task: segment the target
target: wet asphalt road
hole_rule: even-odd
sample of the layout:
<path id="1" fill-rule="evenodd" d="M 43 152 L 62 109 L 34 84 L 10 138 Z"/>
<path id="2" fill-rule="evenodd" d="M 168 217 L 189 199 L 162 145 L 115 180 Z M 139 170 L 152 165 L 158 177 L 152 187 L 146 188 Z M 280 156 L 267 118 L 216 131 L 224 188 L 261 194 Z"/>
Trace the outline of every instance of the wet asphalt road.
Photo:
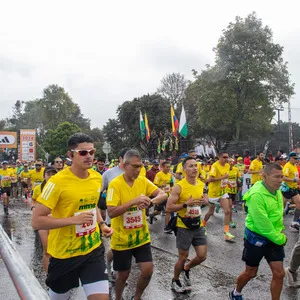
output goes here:
<path id="1" fill-rule="evenodd" d="M 241 260 L 241 256 L 243 247 L 244 213 L 239 209 L 238 213 L 234 213 L 234 219 L 237 224 L 237 229 L 233 229 L 232 233 L 236 235 L 236 243 L 227 243 L 223 241 L 222 234 L 223 215 L 222 210 L 210 219 L 207 225 L 208 237 L 208 256 L 206 261 L 191 271 L 193 289 L 191 293 L 184 295 L 176 295 L 170 290 L 170 286 L 173 273 L 173 267 L 177 258 L 177 250 L 175 244 L 175 236 L 163 233 L 163 223 L 160 216 L 156 222 L 150 226 L 152 241 L 155 270 L 150 284 L 144 294 L 143 299 L 149 300 L 159 299 L 164 300 L 176 299 L 180 300 L 187 299 L 195 300 L 202 299 L 207 300 L 228 299 L 228 292 L 234 287 L 235 279 L 244 268 L 244 264 Z M 34 233 L 31 227 L 31 212 L 28 206 L 21 200 L 12 200 L 11 204 L 10 215 L 7 217 L 3 215 L 1 204 L 0 222 L 24 260 L 43 286 L 46 288 L 44 283 L 45 277 L 41 262 L 42 255 L 41 246 L 38 236 Z M 269 286 L 271 278 L 271 273 L 267 264 L 264 260 L 260 266 L 257 278 L 251 281 L 244 289 L 244 298 L 249 300 L 260 299 L 266 300 L 270 299 Z M 19 298 L 2 260 L 0 258 L 0 299 L 14 300 Z M 134 292 L 135 284 L 138 274 L 138 269 L 134 265 L 124 293 L 124 300 L 130 299 Z M 287 229 L 288 243 L 285 248 L 286 254 L 285 265 L 288 265 L 292 248 L 298 238 L 298 234 Z M 300 300 L 300 289 L 292 289 L 284 286 L 281 299 L 286 300 Z M 86 299 L 81 288 L 74 290 L 71 299 Z M 286 216 L 285 221 L 286 229 L 290 223 L 292 216 Z M 111 296 L 114 300 L 114 291 L 112 287 Z M 190 258 L 194 252 L 190 251 Z"/>

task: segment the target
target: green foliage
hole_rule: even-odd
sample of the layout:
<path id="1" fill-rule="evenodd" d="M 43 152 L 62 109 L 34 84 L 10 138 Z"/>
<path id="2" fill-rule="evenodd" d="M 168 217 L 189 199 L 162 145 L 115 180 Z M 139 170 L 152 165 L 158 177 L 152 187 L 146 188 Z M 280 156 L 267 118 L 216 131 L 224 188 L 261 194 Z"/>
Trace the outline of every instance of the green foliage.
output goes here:
<path id="1" fill-rule="evenodd" d="M 48 130 L 43 145 L 44 149 L 51 155 L 53 156 L 66 155 L 66 154 L 68 150 L 67 146 L 67 142 L 71 135 L 77 132 L 81 132 L 81 128 L 75 124 L 73 124 L 68 122 L 64 122 L 60 124 L 59 124 L 56 129 L 52 130 L 52 129 Z"/>
<path id="2" fill-rule="evenodd" d="M 290 82 L 287 66 L 282 57 L 283 49 L 280 45 L 273 43 L 271 30 L 267 27 L 263 27 L 260 19 L 253 13 L 244 19 L 237 17 L 235 23 L 230 23 L 220 39 L 217 46 L 214 50 L 216 54 L 216 62 L 214 66 L 208 66 L 199 76 L 194 70 L 195 80 L 187 90 L 186 108 L 188 117 L 192 119 L 191 125 L 195 133 L 202 134 L 208 134 L 222 140 L 236 140 L 260 137 L 272 132 L 271 121 L 274 115 L 274 108 L 287 101 L 294 92 L 293 86 Z"/>

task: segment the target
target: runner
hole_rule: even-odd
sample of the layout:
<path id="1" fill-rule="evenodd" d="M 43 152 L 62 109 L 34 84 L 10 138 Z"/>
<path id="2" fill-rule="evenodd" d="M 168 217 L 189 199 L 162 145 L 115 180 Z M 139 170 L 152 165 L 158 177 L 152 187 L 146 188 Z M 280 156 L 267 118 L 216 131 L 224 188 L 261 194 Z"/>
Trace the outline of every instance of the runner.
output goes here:
<path id="1" fill-rule="evenodd" d="M 167 203 L 167 211 L 172 212 L 177 212 L 177 221 L 176 225 L 177 229 L 176 244 L 177 245 L 179 258 L 174 267 L 174 275 L 172 281 L 172 289 L 176 292 L 181 293 L 191 289 L 190 269 L 200 264 L 206 259 L 207 251 L 207 240 L 206 231 L 201 219 L 201 205 L 207 202 L 207 195 L 203 195 L 205 185 L 198 177 L 198 165 L 195 159 L 191 157 L 186 157 L 183 162 L 183 167 L 186 174 L 186 177 L 174 186 Z M 189 253 L 190 245 L 193 245 L 197 255 L 186 264 Z M 182 286 L 179 278 L 182 271 L 183 273 L 183 279 L 185 286 Z"/>
<path id="2" fill-rule="evenodd" d="M 253 160 L 250 165 L 248 173 L 251 174 L 252 174 L 251 181 L 252 187 L 258 180 L 259 182 L 262 178 L 261 174 L 263 169 L 263 162 L 264 156 L 263 152 L 257 152 L 256 159 Z"/>
<path id="3" fill-rule="evenodd" d="M 97 161 L 96 166 L 97 166 L 96 170 L 99 174 L 103 175 L 106 170 L 105 167 L 105 159 L 103 158 L 98 158 Z"/>
<path id="4" fill-rule="evenodd" d="M 93 161 L 95 150 L 92 138 L 83 133 L 76 133 L 69 138 L 68 145 L 68 154 L 72 161 L 72 166 L 63 170 L 49 180 L 44 188 L 42 193 L 34 210 L 32 222 L 33 228 L 37 230 L 44 229 L 50 229 L 47 252 L 51 255 L 46 282 L 49 288 L 50 299 L 68 299 L 72 288 L 79 286 L 79 278 L 88 299 L 109 300 L 109 290 L 104 257 L 104 248 L 101 241 L 98 223 L 100 224 L 102 233 L 106 236 L 110 236 L 113 231 L 104 222 L 97 207 L 97 203 L 100 195 L 101 177 L 98 173 L 91 169 Z"/>
<path id="5" fill-rule="evenodd" d="M 13 177 L 13 172 L 9 169 L 8 168 L 8 163 L 7 161 L 3 161 L 2 164 L 2 169 L 0 169 L 0 174 L 2 178 L 1 182 L 2 194 L 3 206 L 5 215 L 7 215 L 9 214 L 8 210 L 10 197 L 11 195 L 11 181 Z"/>
<path id="6" fill-rule="evenodd" d="M 24 168 L 21 172 L 19 176 L 19 177 L 21 181 L 22 192 L 21 193 L 26 200 L 27 202 L 28 200 L 28 195 L 29 191 L 28 187 L 28 183 L 30 176 L 30 172 L 28 168 L 28 164 L 24 164 Z"/>
<path id="7" fill-rule="evenodd" d="M 290 227 L 299 231 L 300 206 L 300 197 L 298 189 L 298 184 L 300 184 L 300 180 L 297 167 L 297 163 L 299 159 L 296 152 L 291 152 L 289 155 L 289 160 L 283 168 L 283 183 L 281 188 L 284 199 L 286 204 L 289 205 L 291 200 L 295 203 L 296 207 L 292 223 Z"/>
<path id="8" fill-rule="evenodd" d="M 55 168 L 51 166 L 45 168 L 44 173 L 44 181 L 39 185 L 34 188 L 32 199 L 32 205 L 31 210 L 35 209 L 36 202 L 38 198 L 41 194 L 45 186 L 47 181 L 51 178 L 51 176 L 55 175 L 57 172 Z M 48 240 L 49 230 L 38 230 L 39 235 L 41 240 L 43 252 L 43 258 L 42 260 L 44 269 L 47 274 L 48 271 L 49 262 L 50 256 L 48 252 L 47 253 Z"/>
<path id="9" fill-rule="evenodd" d="M 57 172 L 58 172 L 64 169 L 64 163 L 61 157 L 59 156 L 55 158 L 53 164 L 53 165 Z"/>
<path id="10" fill-rule="evenodd" d="M 246 265 L 245 270 L 238 276 L 236 288 L 229 294 L 229 299 L 234 300 L 243 300 L 241 293 L 243 288 L 250 280 L 256 277 L 261 258 L 265 257 L 272 271 L 271 292 L 271 300 L 279 300 L 282 288 L 285 272 L 283 266 L 283 260 L 285 256 L 283 247 L 287 241 L 287 237 L 281 232 L 284 230 L 282 210 L 283 212 L 283 202 L 282 195 L 279 189 L 283 178 L 281 165 L 270 163 L 265 166 L 262 175 L 263 181 L 258 182 L 244 195 L 248 208 L 248 214 L 246 218 L 246 222 L 244 246 L 243 256 L 242 258 Z"/>
<path id="11" fill-rule="evenodd" d="M 36 186 L 41 184 L 42 183 L 44 179 L 43 178 L 43 172 L 44 172 L 42 168 L 42 162 L 41 160 L 37 160 L 35 164 L 35 168 L 34 169 L 30 171 L 30 175 L 28 183 L 29 188 L 33 191 Z"/>
<path id="12" fill-rule="evenodd" d="M 137 150 L 128 150 L 124 157 L 124 166 L 125 172 L 110 182 L 107 194 L 107 206 L 108 212 L 112 220 L 111 225 L 115 232 L 111 239 L 111 248 L 113 251 L 113 264 L 114 268 L 117 272 L 116 286 L 115 287 L 116 295 L 115 300 L 122 300 L 123 291 L 131 269 L 131 265 L 132 257 L 134 256 L 141 272 L 137 284 L 135 294 L 131 299 L 140 300 L 143 293 L 150 281 L 153 271 L 152 256 L 150 242 L 150 235 L 146 218 L 145 208 L 151 204 L 156 205 L 162 203 L 167 197 L 167 195 L 146 178 L 139 175 L 142 165 L 141 156 Z M 150 200 L 150 196 L 155 197 Z"/>
<path id="13" fill-rule="evenodd" d="M 219 154 L 219 160 L 212 165 L 208 181 L 208 189 L 209 205 L 209 209 L 204 218 L 204 225 L 205 227 L 207 222 L 214 212 L 216 207 L 222 206 L 224 213 L 224 240 L 230 242 L 234 241 L 235 237 L 229 231 L 229 226 L 231 213 L 232 209 L 230 205 L 229 195 L 226 192 L 226 188 L 228 181 L 228 172 L 231 166 L 227 163 L 228 157 L 229 159 L 228 153 L 224 151 Z M 215 211 L 218 212 L 218 210 Z"/>

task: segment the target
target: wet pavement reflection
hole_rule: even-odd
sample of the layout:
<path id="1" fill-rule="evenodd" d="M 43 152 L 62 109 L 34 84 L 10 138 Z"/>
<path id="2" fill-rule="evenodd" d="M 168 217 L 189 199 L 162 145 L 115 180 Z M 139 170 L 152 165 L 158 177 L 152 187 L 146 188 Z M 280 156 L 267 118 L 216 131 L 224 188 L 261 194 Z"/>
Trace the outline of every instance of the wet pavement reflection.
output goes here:
<path id="1" fill-rule="evenodd" d="M 215 214 L 209 221 L 207 225 L 208 239 L 208 254 L 207 259 L 202 265 L 195 268 L 190 272 L 193 289 L 190 293 L 182 295 L 176 295 L 170 289 L 174 265 L 177 259 L 177 252 L 174 235 L 163 233 L 163 216 L 159 216 L 157 221 L 150 225 L 153 257 L 155 267 L 153 276 L 148 288 L 144 293 L 143 300 L 198 299 L 228 299 L 228 293 L 234 286 L 236 278 L 244 268 L 244 264 L 241 260 L 243 246 L 244 212 L 239 208 L 238 213 L 234 213 L 234 219 L 238 227 L 231 232 L 236 235 L 236 243 L 227 243 L 223 241 L 222 232 L 223 213 Z M 10 215 L 4 216 L 1 202 L 0 223 L 12 241 L 21 256 L 45 289 L 45 273 L 42 266 L 42 249 L 38 234 L 34 232 L 31 226 L 31 214 L 30 207 L 21 200 L 11 200 Z M 271 273 L 268 264 L 264 260 L 260 265 L 258 276 L 247 285 L 243 291 L 245 299 L 270 299 L 269 287 L 271 279 Z M 0 259 L 0 299 L 11 300 L 19 299 L 2 259 Z M 124 294 L 124 299 L 126 300 L 133 296 L 138 275 L 138 267 L 134 264 Z M 284 263 L 287 267 L 290 257 L 291 251 L 299 235 L 287 229 L 288 242 L 285 248 L 286 256 Z M 288 300 L 295 300 L 300 299 L 300 289 L 292 289 L 284 286 L 281 299 Z M 82 289 L 78 287 L 72 294 L 71 299 L 85 299 Z M 286 216 L 285 221 L 286 229 L 290 223 L 292 216 Z M 114 299 L 114 288 L 111 286 L 111 299 Z M 191 258 L 194 253 L 193 249 L 190 253 Z M 107 245 L 108 241 L 106 239 L 103 244 Z"/>

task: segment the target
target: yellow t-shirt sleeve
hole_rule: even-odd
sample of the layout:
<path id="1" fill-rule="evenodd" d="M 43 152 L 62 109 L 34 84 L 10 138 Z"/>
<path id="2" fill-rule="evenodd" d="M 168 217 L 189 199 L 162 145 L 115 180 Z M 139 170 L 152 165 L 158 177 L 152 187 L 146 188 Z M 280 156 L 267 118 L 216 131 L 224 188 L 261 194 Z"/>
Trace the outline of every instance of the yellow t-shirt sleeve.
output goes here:
<path id="1" fill-rule="evenodd" d="M 182 164 L 181 162 L 177 167 L 176 172 L 177 173 L 183 173 L 183 169 Z"/>
<path id="2" fill-rule="evenodd" d="M 39 185 L 35 187 L 33 193 L 32 199 L 36 201 L 40 195 L 41 193 L 41 185 Z"/>
<path id="3" fill-rule="evenodd" d="M 110 183 L 108 187 L 107 192 L 106 198 L 107 206 L 117 206 L 121 205 L 121 201 L 120 192 L 118 188 L 116 188 L 114 182 Z"/>
<path id="4" fill-rule="evenodd" d="M 289 168 L 288 167 L 283 169 L 283 174 L 285 177 L 289 177 Z"/>
<path id="5" fill-rule="evenodd" d="M 159 174 L 156 174 L 154 180 L 154 182 L 153 183 L 158 186 L 159 186 L 160 180 L 160 178 Z"/>
<path id="6" fill-rule="evenodd" d="M 254 171 L 256 171 L 257 166 L 255 161 L 252 161 L 250 165 L 249 170 Z"/>
<path id="7" fill-rule="evenodd" d="M 46 184 L 43 189 L 43 191 L 38 199 L 38 203 L 39 202 L 52 210 L 56 206 L 60 196 L 60 189 L 59 187 L 54 180 L 52 182 L 51 178 Z"/>
<path id="8" fill-rule="evenodd" d="M 154 191 L 158 189 L 156 185 L 154 185 L 151 181 L 147 180 L 146 190 L 147 194 L 147 196 L 151 196 L 152 195 Z"/>
<path id="9" fill-rule="evenodd" d="M 216 177 L 217 173 L 217 168 L 214 166 L 212 166 L 210 171 L 209 174 L 211 176 Z"/>

